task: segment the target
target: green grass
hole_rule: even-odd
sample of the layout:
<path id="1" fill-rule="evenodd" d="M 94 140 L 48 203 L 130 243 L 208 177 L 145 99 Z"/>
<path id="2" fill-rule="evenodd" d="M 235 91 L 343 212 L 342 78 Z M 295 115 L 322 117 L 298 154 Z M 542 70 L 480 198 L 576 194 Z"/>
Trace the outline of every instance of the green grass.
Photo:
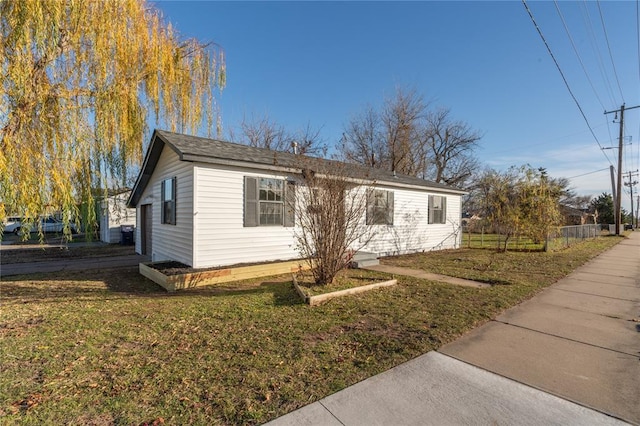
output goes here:
<path id="1" fill-rule="evenodd" d="M 464 232 L 462 236 L 462 247 L 473 248 L 482 248 L 495 249 L 504 247 L 504 238 L 506 237 L 496 234 L 481 234 Z M 523 237 L 511 238 L 508 243 L 507 250 L 529 250 L 534 251 L 543 249 L 543 243 L 536 243 L 531 239 Z"/>
<path id="2" fill-rule="evenodd" d="M 138 424 L 162 420 L 168 424 L 252 424 L 265 422 L 445 344 L 511 306 L 526 299 L 621 239 L 603 238 L 554 253 L 497 253 L 490 250 L 456 250 L 399 257 L 386 262 L 500 284 L 488 289 L 467 288 L 399 276 L 398 286 L 338 299 L 313 308 L 302 303 L 292 287 L 290 277 L 274 277 L 214 287 L 197 288 L 169 294 L 136 273 L 136 268 L 4 277 L 1 284 L 2 312 L 0 323 L 0 424 Z"/>

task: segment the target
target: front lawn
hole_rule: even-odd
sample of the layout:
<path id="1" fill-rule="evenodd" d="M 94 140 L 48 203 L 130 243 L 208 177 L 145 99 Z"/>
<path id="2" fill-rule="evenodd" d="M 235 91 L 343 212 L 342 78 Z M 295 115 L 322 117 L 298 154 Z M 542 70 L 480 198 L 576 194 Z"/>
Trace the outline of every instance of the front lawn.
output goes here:
<path id="1" fill-rule="evenodd" d="M 2 312 L 0 323 L 0 424 L 140 424 L 146 422 L 173 424 L 249 424 L 265 422 L 442 345 L 532 295 L 603 250 L 621 241 L 618 237 L 606 237 L 552 253 L 499 253 L 489 250 L 464 249 L 387 259 L 389 263 L 425 268 L 432 272 L 497 283 L 490 289 L 461 287 L 400 276 L 398 286 L 342 298 L 312 308 L 302 303 L 287 276 L 183 290 L 171 295 L 137 273 L 136 268 L 71 272 L 3 278 L 0 289 Z"/>

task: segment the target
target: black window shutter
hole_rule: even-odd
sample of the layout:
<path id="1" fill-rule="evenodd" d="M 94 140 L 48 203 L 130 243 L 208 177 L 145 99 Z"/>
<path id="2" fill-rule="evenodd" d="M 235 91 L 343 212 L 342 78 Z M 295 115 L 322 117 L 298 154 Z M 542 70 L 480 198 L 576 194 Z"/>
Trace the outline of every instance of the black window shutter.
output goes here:
<path id="1" fill-rule="evenodd" d="M 366 225 L 372 225 L 374 222 L 374 202 L 375 198 L 374 191 L 373 189 L 367 191 L 367 195 L 366 218 Z"/>
<path id="2" fill-rule="evenodd" d="M 284 227 L 291 227 L 295 226 L 295 192 L 296 188 L 295 186 L 295 182 L 291 182 L 287 181 L 285 187 L 285 197 L 284 212 L 285 210 L 284 219 Z"/>
<path id="3" fill-rule="evenodd" d="M 255 227 L 259 225 L 259 211 L 258 197 L 257 178 L 245 176 L 244 179 L 244 227 Z"/>
<path id="4" fill-rule="evenodd" d="M 394 221 L 394 192 L 388 190 L 387 195 L 387 221 L 386 221 L 388 225 L 393 225 Z"/>
<path id="5" fill-rule="evenodd" d="M 171 183 L 172 181 L 172 196 L 171 205 L 172 203 L 171 213 L 172 217 L 171 218 L 171 224 L 175 225 L 176 223 L 177 211 L 177 178 L 173 177 Z"/>
<path id="6" fill-rule="evenodd" d="M 444 195 L 442 198 L 442 216 L 441 223 L 446 223 L 446 203 L 447 199 Z"/>
<path id="7" fill-rule="evenodd" d="M 161 223 L 165 223 L 165 180 L 162 180 L 161 185 Z"/>

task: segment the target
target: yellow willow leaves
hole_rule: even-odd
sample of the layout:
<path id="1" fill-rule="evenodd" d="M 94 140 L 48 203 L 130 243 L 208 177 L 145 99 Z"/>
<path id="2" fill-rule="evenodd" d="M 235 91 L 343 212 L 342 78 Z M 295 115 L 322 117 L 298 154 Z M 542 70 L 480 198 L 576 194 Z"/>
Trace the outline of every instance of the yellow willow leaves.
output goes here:
<path id="1" fill-rule="evenodd" d="M 225 86 L 225 67 L 222 52 L 214 46 L 204 45 L 193 39 L 181 39 L 171 26 L 164 23 L 158 11 L 144 0 L 0 0 L 0 221 L 8 214 L 24 215 L 33 221 L 40 215 L 64 211 L 64 218 L 77 217 L 82 210 L 86 219 L 95 218 L 94 199 L 107 193 L 106 189 L 126 185 L 127 170 L 140 165 L 148 120 L 162 121 L 171 130 L 197 132 L 205 122 L 210 134 L 214 126 L 219 133 L 219 116 L 215 108 L 214 92 Z"/>

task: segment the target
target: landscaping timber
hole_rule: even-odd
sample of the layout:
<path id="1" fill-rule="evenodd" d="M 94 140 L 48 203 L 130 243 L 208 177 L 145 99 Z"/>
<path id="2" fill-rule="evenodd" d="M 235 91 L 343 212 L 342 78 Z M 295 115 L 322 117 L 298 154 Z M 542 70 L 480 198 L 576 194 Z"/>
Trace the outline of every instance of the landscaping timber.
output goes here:
<path id="1" fill-rule="evenodd" d="M 153 267 L 155 264 L 159 264 L 164 262 L 139 263 L 139 273 L 155 282 L 170 292 L 183 289 L 228 282 L 289 273 L 294 273 L 309 269 L 305 263 L 298 260 L 290 261 L 261 264 L 191 272 L 183 274 L 168 275 Z"/>

